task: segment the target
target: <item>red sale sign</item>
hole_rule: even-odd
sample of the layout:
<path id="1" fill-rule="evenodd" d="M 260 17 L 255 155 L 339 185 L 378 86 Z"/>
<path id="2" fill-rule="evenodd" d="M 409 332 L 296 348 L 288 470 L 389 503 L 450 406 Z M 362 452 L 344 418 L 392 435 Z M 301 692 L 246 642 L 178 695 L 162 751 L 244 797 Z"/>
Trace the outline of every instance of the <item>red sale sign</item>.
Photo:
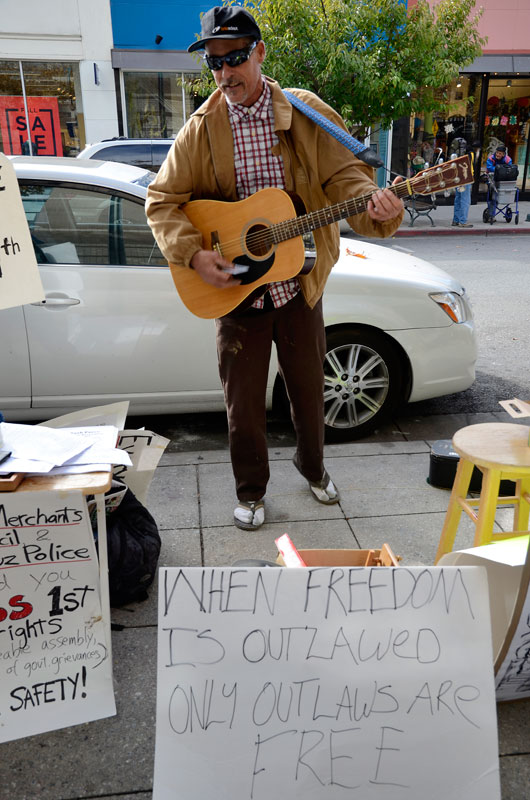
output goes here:
<path id="1" fill-rule="evenodd" d="M 29 133 L 26 118 L 23 96 L 0 96 L 0 129 L 2 136 L 4 152 L 9 155 L 30 155 L 28 139 L 31 139 L 32 155 L 41 155 L 62 156 L 63 152 L 60 127 L 58 101 L 56 97 L 27 97 L 29 124 Z"/>

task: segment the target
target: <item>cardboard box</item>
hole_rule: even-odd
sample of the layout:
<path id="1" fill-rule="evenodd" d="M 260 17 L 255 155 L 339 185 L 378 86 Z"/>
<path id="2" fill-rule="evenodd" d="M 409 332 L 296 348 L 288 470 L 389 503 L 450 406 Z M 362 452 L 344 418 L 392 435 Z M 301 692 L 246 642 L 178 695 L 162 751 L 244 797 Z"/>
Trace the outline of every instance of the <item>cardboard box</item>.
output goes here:
<path id="1" fill-rule="evenodd" d="M 389 545 L 385 543 L 380 549 L 297 549 L 307 567 L 321 567 L 348 566 L 360 567 L 367 566 L 380 566 L 395 567 L 399 566 L 400 557 L 395 555 Z M 275 562 L 281 566 L 285 566 L 280 554 Z"/>
<path id="2" fill-rule="evenodd" d="M 514 398 L 510 400 L 499 401 L 499 404 L 509 413 L 512 418 L 517 418 L 517 419 L 530 417 L 530 403 L 523 401 L 518 398 Z M 530 447 L 530 433 L 529 431 L 528 444 Z"/>

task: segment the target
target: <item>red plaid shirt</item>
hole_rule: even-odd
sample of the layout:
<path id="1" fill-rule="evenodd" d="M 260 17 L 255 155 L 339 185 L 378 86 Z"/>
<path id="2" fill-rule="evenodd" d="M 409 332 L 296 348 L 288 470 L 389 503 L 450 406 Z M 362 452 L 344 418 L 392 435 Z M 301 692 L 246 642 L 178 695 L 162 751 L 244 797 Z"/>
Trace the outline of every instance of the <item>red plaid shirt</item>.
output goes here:
<path id="1" fill-rule="evenodd" d="M 270 88 L 264 80 L 264 89 L 259 99 L 251 107 L 235 104 L 228 104 L 229 117 L 234 139 L 236 186 L 239 199 L 244 199 L 262 189 L 270 187 L 285 188 L 283 161 L 281 157 L 273 155 L 272 149 L 279 141 L 274 131 L 274 118 Z M 266 286 L 275 307 L 280 307 L 293 298 L 299 291 L 299 281 L 295 278 L 286 281 L 270 283 Z M 262 296 L 254 302 L 253 308 L 262 308 L 264 300 Z"/>

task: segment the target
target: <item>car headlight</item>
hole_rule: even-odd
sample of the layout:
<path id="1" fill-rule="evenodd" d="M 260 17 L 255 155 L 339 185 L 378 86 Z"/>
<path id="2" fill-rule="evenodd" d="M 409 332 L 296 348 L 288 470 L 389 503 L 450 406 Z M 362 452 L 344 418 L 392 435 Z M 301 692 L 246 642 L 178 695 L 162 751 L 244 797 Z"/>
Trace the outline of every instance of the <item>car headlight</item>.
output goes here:
<path id="1" fill-rule="evenodd" d="M 441 292 L 439 293 L 432 293 L 429 295 L 450 318 L 454 323 L 464 323 L 468 318 L 469 307 L 462 296 L 455 292 Z"/>

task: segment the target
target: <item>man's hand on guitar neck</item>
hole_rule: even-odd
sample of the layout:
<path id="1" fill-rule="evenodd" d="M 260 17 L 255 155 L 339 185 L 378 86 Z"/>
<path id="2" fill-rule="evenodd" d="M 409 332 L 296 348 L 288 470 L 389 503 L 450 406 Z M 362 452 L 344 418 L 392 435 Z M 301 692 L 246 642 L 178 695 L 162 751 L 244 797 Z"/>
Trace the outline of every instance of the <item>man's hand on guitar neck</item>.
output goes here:
<path id="1" fill-rule="evenodd" d="M 402 213 L 404 207 L 401 198 L 397 197 L 393 192 L 388 189 L 384 189 L 376 191 L 368 202 L 367 208 L 369 216 L 375 221 L 382 222 L 393 219 Z M 403 180 L 399 175 L 393 182 L 393 185 Z"/>
<path id="2" fill-rule="evenodd" d="M 190 266 L 194 269 L 205 282 L 217 288 L 224 288 L 239 285 L 241 281 L 230 273 L 234 268 L 234 264 L 226 260 L 215 251 L 207 250 L 199 250 L 193 256 L 190 262 Z"/>

